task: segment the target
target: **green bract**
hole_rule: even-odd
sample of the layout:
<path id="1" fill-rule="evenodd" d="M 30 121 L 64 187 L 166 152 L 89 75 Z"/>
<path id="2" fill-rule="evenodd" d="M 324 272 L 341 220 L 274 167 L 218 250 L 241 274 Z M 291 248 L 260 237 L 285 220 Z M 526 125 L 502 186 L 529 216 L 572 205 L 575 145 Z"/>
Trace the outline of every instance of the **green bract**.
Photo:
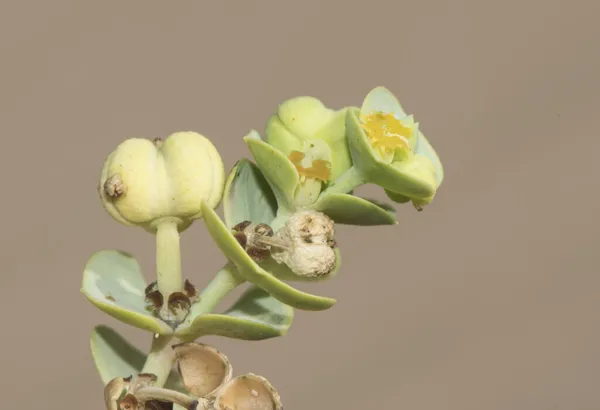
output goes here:
<path id="1" fill-rule="evenodd" d="M 194 317 L 192 308 L 190 317 L 183 326 L 177 329 L 176 336 L 183 341 L 193 341 L 200 337 L 208 335 L 217 335 L 235 339 L 250 340 L 261 340 L 285 335 L 292 322 L 294 312 L 291 307 L 280 302 L 260 288 L 253 286 L 241 296 L 235 304 L 223 314 L 201 314 Z"/>
<path id="2" fill-rule="evenodd" d="M 332 181 L 352 166 L 350 154 L 346 138 L 345 125 L 345 109 L 337 111 L 325 107 L 321 101 L 313 97 L 303 96 L 290 99 L 279 105 L 277 113 L 270 118 L 266 126 L 265 135 L 266 142 L 279 150 L 287 157 L 295 151 L 307 154 L 315 159 L 323 159 L 331 163 L 331 175 Z M 314 155 L 310 152 L 310 148 L 316 148 Z"/>
<path id="3" fill-rule="evenodd" d="M 264 179 L 261 186 L 260 197 L 268 196 L 273 199 L 265 209 L 275 210 L 276 219 L 273 228 L 279 228 L 285 221 L 286 216 L 299 209 L 315 209 L 328 215 L 337 223 L 355 225 L 373 225 L 396 224 L 395 212 L 391 207 L 384 208 L 377 204 L 362 198 L 348 194 L 349 190 L 334 195 L 330 194 L 320 185 L 316 188 L 303 189 L 301 177 L 293 163 L 279 150 L 263 141 L 257 131 L 252 131 L 244 139 L 249 147 L 259 169 L 252 172 L 262 174 Z M 299 192 L 304 196 L 303 200 L 304 206 L 300 206 L 296 199 Z M 231 173 L 227 184 L 231 187 L 232 179 L 239 177 Z M 253 190 L 248 192 L 244 198 L 251 198 L 255 195 Z M 227 205 L 231 200 L 224 199 L 225 212 L 227 217 Z M 267 185 L 271 188 L 271 193 L 265 193 Z M 341 177 L 352 171 L 350 167 Z M 238 185 L 244 186 L 245 181 L 241 181 Z M 252 222 L 265 222 L 258 219 Z M 225 195 L 229 192 L 226 186 Z M 245 207 L 242 203 L 236 206 Z"/>
<path id="4" fill-rule="evenodd" d="M 209 335 L 217 335 L 231 338 L 253 340 L 270 338 L 285 334 L 293 318 L 293 310 L 288 306 L 282 304 L 259 289 L 251 287 L 232 307 L 222 314 L 206 313 L 202 298 L 190 307 L 190 312 L 183 323 L 174 328 L 151 313 L 144 292 L 146 286 L 137 263 L 131 255 L 118 251 L 101 251 L 94 255 L 88 263 L 85 270 L 82 291 L 95 306 L 124 323 L 161 335 L 173 335 L 185 340 L 194 340 L 199 337 Z M 229 277 L 233 274 L 226 267 L 219 273 L 219 277 L 234 282 L 231 288 L 241 284 L 244 280 Z"/>
<path id="5" fill-rule="evenodd" d="M 431 201 L 443 179 L 443 168 L 437 155 L 425 137 L 419 130 L 419 124 L 415 123 L 413 117 L 406 114 L 397 100 L 386 88 L 378 87 L 371 91 L 364 100 L 361 109 L 348 109 L 346 121 L 348 138 L 354 164 L 366 181 L 376 184 L 384 188 L 392 199 L 401 202 L 413 201 L 418 204 L 425 204 Z"/>

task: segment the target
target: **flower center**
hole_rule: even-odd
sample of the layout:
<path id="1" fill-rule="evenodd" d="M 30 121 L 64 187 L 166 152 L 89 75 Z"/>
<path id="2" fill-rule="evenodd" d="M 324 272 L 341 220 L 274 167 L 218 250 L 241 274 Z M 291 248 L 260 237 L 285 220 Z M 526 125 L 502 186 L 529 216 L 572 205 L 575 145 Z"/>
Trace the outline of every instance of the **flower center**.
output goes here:
<path id="1" fill-rule="evenodd" d="M 300 177 L 316 179 L 325 182 L 329 181 L 331 177 L 331 165 L 327 160 L 317 159 L 310 161 L 310 158 L 306 158 L 306 154 L 299 151 L 292 151 L 288 158 L 294 165 L 299 173 Z"/>
<path id="2" fill-rule="evenodd" d="M 367 115 L 361 115 L 362 126 L 374 149 L 378 149 L 383 153 L 389 154 L 398 149 L 406 149 L 410 150 L 409 139 L 413 132 L 412 128 L 406 125 L 400 120 L 390 113 L 375 112 Z"/>

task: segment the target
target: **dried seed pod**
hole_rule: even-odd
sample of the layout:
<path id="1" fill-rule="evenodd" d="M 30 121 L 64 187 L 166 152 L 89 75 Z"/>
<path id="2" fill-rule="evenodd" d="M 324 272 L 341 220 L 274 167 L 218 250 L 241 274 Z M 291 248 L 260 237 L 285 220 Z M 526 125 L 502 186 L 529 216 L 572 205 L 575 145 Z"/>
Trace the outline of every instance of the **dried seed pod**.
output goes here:
<path id="1" fill-rule="evenodd" d="M 127 391 L 130 385 L 131 378 L 118 377 L 113 379 L 105 386 L 104 393 L 104 397 L 105 403 L 107 410 L 117 410 L 119 406 L 118 404 L 120 399 Z"/>
<path id="2" fill-rule="evenodd" d="M 157 290 L 155 290 L 151 292 L 146 294 L 145 300 L 149 303 L 150 307 L 149 305 L 151 311 L 156 312 L 163 306 L 164 300 L 163 295 Z"/>
<path id="3" fill-rule="evenodd" d="M 298 276 L 309 278 L 315 278 L 327 275 L 334 270 L 336 262 L 336 255 L 333 249 L 329 246 L 325 244 L 301 244 L 295 246 L 292 251 L 286 251 L 272 252 L 271 255 L 276 262 L 285 264 Z"/>
<path id="4" fill-rule="evenodd" d="M 176 358 L 177 367 L 183 383 L 187 390 L 196 397 L 209 399 L 214 397 L 217 390 L 231 379 L 232 371 L 232 367 L 227 357 L 216 349 L 214 347 L 195 342 L 184 343 L 173 346 Z"/>
<path id="5" fill-rule="evenodd" d="M 185 293 L 181 292 L 175 292 L 170 294 L 168 300 L 168 308 L 169 314 L 162 317 L 167 321 L 174 323 L 179 323 L 183 321 L 187 315 L 191 306 L 191 302 L 189 297 Z"/>
<path id="6" fill-rule="evenodd" d="M 153 374 L 149 373 L 138 373 L 133 379 L 130 383 L 128 390 L 128 393 L 135 394 L 139 389 L 153 386 L 157 380 L 157 376 Z"/>
<path id="7" fill-rule="evenodd" d="M 321 277 L 328 274 L 335 269 L 336 257 L 334 250 L 335 244 L 335 232 L 333 220 L 321 212 L 307 210 L 297 212 L 290 216 L 284 227 L 275 234 L 274 240 L 288 245 L 288 247 L 272 248 L 271 255 L 276 262 L 286 264 L 296 275 L 309 278 Z"/>
<path id="8" fill-rule="evenodd" d="M 293 213 L 286 222 L 282 233 L 287 234 L 294 243 L 302 243 L 325 244 L 331 247 L 335 247 L 335 227 L 332 219 L 323 213 L 311 210 L 305 210 Z"/>
<path id="9" fill-rule="evenodd" d="M 187 279 L 186 278 L 184 285 L 184 292 L 189 299 L 193 301 L 197 296 L 197 290 L 195 286 Z"/>
<path id="10" fill-rule="evenodd" d="M 158 286 L 157 281 L 152 281 L 145 289 L 145 295 L 147 296 L 152 293 L 158 290 Z"/>
<path id="11" fill-rule="evenodd" d="M 250 373 L 233 379 L 220 389 L 215 400 L 214 405 L 214 410 L 281 410 L 282 406 L 280 396 L 274 387 L 270 384 L 268 380 L 260 376 Z"/>
<path id="12" fill-rule="evenodd" d="M 120 410 L 138 410 L 139 407 L 139 403 L 136 397 L 132 394 L 128 394 L 120 401 L 119 406 Z"/>
<path id="13" fill-rule="evenodd" d="M 255 224 L 249 221 L 244 221 L 234 226 L 233 231 L 234 236 L 238 242 L 245 250 L 252 259 L 258 262 L 262 261 L 270 255 L 270 246 L 274 244 L 269 240 L 274 234 L 273 229 L 268 225 L 263 223 Z"/>
<path id="14" fill-rule="evenodd" d="M 232 229 L 233 231 L 238 232 L 242 232 L 253 222 L 249 221 L 244 221 L 235 225 Z"/>
<path id="15" fill-rule="evenodd" d="M 150 400 L 144 403 L 144 410 L 171 410 L 174 408 L 174 404 L 172 402 L 168 402 L 156 400 Z"/>

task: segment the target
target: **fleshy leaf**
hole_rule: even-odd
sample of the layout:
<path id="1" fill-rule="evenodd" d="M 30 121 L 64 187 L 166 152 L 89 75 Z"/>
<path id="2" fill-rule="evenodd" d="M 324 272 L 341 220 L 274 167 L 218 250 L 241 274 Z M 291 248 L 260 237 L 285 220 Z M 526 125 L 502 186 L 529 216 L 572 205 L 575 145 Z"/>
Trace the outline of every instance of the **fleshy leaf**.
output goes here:
<path id="1" fill-rule="evenodd" d="M 406 113 L 397 99 L 389 90 L 384 87 L 379 86 L 370 91 L 365 98 L 362 105 L 361 110 L 362 113 L 369 114 L 377 112 L 390 113 L 399 119 L 406 116 Z"/>
<path id="2" fill-rule="evenodd" d="M 99 251 L 91 257 L 85 268 L 83 276 L 82 293 L 98 308 L 121 322 L 155 333 L 164 334 L 172 334 L 172 329 L 166 323 L 152 315 L 146 308 L 145 293 L 146 284 L 142 276 L 137 261 L 130 255 L 124 252 L 113 250 Z"/>
<path id="3" fill-rule="evenodd" d="M 331 122 L 318 131 L 316 138 L 321 138 L 329 143 L 332 154 L 332 172 L 331 179 L 332 181 L 336 179 L 352 166 L 352 161 L 346 135 L 346 125 L 345 121 L 346 113 L 346 108 L 335 112 Z"/>
<path id="4" fill-rule="evenodd" d="M 277 111 L 277 114 L 281 121 L 291 133 L 304 140 L 314 139 L 320 130 L 332 122 L 335 115 L 335 111 L 326 107 L 320 100 L 314 97 L 306 96 L 302 96 L 289 99 L 280 104 Z"/>
<path id="5" fill-rule="evenodd" d="M 331 279 L 336 276 L 340 269 L 341 265 L 341 253 L 339 248 L 335 248 L 336 261 L 334 269 L 326 275 L 314 277 L 299 276 L 294 273 L 287 265 L 278 263 L 270 257 L 260 263 L 261 267 L 280 280 L 292 282 L 320 282 Z"/>
<path id="6" fill-rule="evenodd" d="M 225 185 L 223 201 L 224 217 L 226 225 L 230 228 L 241 222 L 248 220 L 257 223 L 264 223 L 268 224 L 275 218 L 277 210 L 277 201 L 267 181 L 257 166 L 247 159 L 241 159 L 233 168 Z"/>
<path id="7" fill-rule="evenodd" d="M 444 177 L 444 171 L 443 166 L 436 152 L 424 135 L 420 131 L 416 147 L 415 152 L 428 158 L 433 164 L 435 169 L 437 186 L 439 187 L 443 181 Z"/>
<path id="8" fill-rule="evenodd" d="M 92 355 L 98 372 L 103 383 L 106 384 L 115 377 L 128 377 L 139 373 L 144 364 L 146 357 L 142 352 L 133 346 L 114 330 L 110 327 L 101 325 L 96 327 L 92 333 L 90 342 Z"/>
<path id="9" fill-rule="evenodd" d="M 345 194 L 336 194 L 327 194 L 317 201 L 314 207 L 315 210 L 325 213 L 337 223 L 342 224 L 367 226 L 378 225 L 390 225 L 397 224 L 395 216 L 395 211 L 391 212 L 368 200 L 356 196 Z"/>
<path id="10" fill-rule="evenodd" d="M 223 253 L 236 267 L 241 276 L 247 281 L 252 283 L 262 288 L 278 300 L 292 307 L 303 310 L 324 310 L 329 308 L 335 304 L 335 299 L 317 296 L 296 289 L 279 280 L 255 263 L 240 245 L 212 208 L 202 204 L 203 219 L 212 238 Z"/>
<path id="11" fill-rule="evenodd" d="M 348 140 L 354 164 L 361 172 L 368 181 L 391 191 L 399 193 L 412 199 L 428 198 L 435 193 L 435 183 L 427 172 L 430 168 L 422 169 L 423 161 L 426 157 L 415 154 L 408 160 L 391 164 L 386 163 L 376 156 L 361 126 L 358 110 L 348 109 L 346 118 Z"/>
<path id="12" fill-rule="evenodd" d="M 411 199 L 403 195 L 393 192 L 389 190 L 384 190 L 387 196 L 393 201 L 400 204 L 408 203 Z"/>
<path id="13" fill-rule="evenodd" d="M 140 373 L 146 360 L 146 355 L 132 345 L 113 329 L 107 326 L 99 325 L 93 331 L 90 340 L 91 352 L 98 372 L 102 381 L 105 385 L 114 378 L 119 377 L 128 377 Z M 180 391 L 185 391 L 179 376 L 174 370 L 167 380 L 166 387 Z"/>
<path id="14" fill-rule="evenodd" d="M 285 155 L 289 155 L 293 150 L 301 151 L 304 145 L 304 140 L 290 131 L 281 120 L 278 115 L 272 115 L 269 119 L 265 128 L 265 142 L 279 150 L 279 151 Z"/>
<path id="15" fill-rule="evenodd" d="M 249 136 L 244 137 L 244 140 L 248 146 L 253 156 L 257 166 L 259 167 L 272 189 L 278 201 L 279 206 L 285 207 L 289 209 L 293 208 L 294 195 L 300 182 L 298 172 L 290 160 L 278 150 L 265 142 L 259 137 L 257 131 L 252 131 Z"/>
<path id="16" fill-rule="evenodd" d="M 252 285 L 238 300 L 232 307 L 223 314 L 207 314 L 196 316 L 189 327 L 178 329 L 175 335 L 184 341 L 193 341 L 200 337 L 208 335 L 214 335 L 243 340 L 262 340 L 285 335 L 292 321 L 294 312 L 293 308 L 280 302 L 261 288 Z"/>

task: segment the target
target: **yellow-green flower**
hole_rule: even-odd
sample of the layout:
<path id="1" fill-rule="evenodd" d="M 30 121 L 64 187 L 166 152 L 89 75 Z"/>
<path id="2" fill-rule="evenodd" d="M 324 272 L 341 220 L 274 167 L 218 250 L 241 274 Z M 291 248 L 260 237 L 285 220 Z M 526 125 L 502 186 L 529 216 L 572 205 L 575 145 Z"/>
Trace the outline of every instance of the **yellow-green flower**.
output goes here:
<path id="1" fill-rule="evenodd" d="M 293 150 L 287 156 L 280 150 L 264 141 L 260 136 L 257 131 L 253 130 L 244 138 L 257 164 L 266 176 L 271 185 L 281 210 L 289 213 L 308 206 L 316 202 L 321 192 L 331 179 L 330 149 L 324 141 L 304 142 L 308 146 L 302 151 Z"/>
<path id="2" fill-rule="evenodd" d="M 431 201 L 443 179 L 443 167 L 436 153 L 419 129 L 419 124 L 412 115 L 407 115 L 394 95 L 384 87 L 377 87 L 366 96 L 360 109 L 349 109 L 347 113 L 347 126 L 348 140 L 354 165 L 366 182 L 374 183 L 384 188 L 390 198 L 399 202 L 412 201 L 418 209 Z"/>
<path id="3" fill-rule="evenodd" d="M 139 138 L 130 138 L 121 143 L 106 159 L 99 182 L 99 192 L 103 206 L 112 217 L 125 225 L 141 227 L 155 233 L 157 221 L 172 218 L 180 231 L 186 229 L 193 221 L 202 217 L 200 203 L 205 202 L 214 208 L 220 203 L 225 181 L 225 172 L 222 160 L 218 152 L 209 139 L 195 132 L 177 132 L 164 139 L 151 140 Z"/>
<path id="4" fill-rule="evenodd" d="M 327 162 L 329 170 L 326 176 L 326 181 L 335 179 L 350 167 L 352 163 L 348 145 L 346 139 L 345 122 L 346 109 L 336 110 L 328 108 L 317 98 L 306 96 L 302 96 L 289 99 L 279 105 L 277 112 L 268 120 L 265 132 L 265 138 L 266 142 L 279 150 L 286 156 L 302 154 L 304 157 Z M 304 168 L 312 165 L 304 163 Z M 322 180 L 326 175 L 319 175 Z"/>

